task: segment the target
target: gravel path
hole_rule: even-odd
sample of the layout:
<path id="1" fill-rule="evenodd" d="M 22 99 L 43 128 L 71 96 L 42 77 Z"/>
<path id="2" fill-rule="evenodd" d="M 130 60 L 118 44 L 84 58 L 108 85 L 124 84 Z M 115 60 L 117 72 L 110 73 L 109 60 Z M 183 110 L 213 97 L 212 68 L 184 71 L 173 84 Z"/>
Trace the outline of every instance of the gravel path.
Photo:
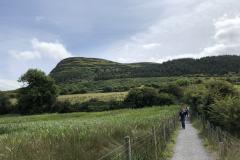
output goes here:
<path id="1" fill-rule="evenodd" d="M 207 152 L 205 149 L 204 149 L 202 140 L 200 139 L 198 135 L 198 131 L 193 127 L 188 117 L 187 121 L 186 119 L 186 124 L 185 129 L 180 129 L 176 140 L 176 144 L 174 145 L 173 150 L 174 151 L 173 156 L 171 160 L 211 160 L 212 156 L 212 154 Z"/>

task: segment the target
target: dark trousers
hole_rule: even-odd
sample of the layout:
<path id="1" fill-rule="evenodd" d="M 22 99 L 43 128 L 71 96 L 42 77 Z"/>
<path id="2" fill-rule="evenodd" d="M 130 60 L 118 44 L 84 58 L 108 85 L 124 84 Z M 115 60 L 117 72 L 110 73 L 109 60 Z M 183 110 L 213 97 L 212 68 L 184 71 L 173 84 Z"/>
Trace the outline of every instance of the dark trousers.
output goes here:
<path id="1" fill-rule="evenodd" d="M 186 129 L 185 128 L 185 119 L 181 119 L 182 124 L 182 128 Z"/>

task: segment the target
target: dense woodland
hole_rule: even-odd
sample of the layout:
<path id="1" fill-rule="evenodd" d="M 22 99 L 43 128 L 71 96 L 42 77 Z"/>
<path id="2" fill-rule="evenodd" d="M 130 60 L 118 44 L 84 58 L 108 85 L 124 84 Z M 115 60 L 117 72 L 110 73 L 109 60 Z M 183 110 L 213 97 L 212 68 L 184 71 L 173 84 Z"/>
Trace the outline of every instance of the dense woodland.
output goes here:
<path id="1" fill-rule="evenodd" d="M 232 55 L 226 55 L 222 56 L 205 57 L 200 59 L 185 58 L 183 59 L 178 59 L 170 61 L 165 62 L 161 64 L 155 63 L 141 63 L 123 64 L 105 60 L 101 59 L 76 57 L 70 58 L 65 59 L 58 63 L 56 67 L 51 71 L 50 76 L 55 79 L 56 84 L 66 83 L 75 83 L 85 81 L 94 81 L 114 79 L 130 78 L 149 77 L 170 77 L 185 76 L 196 75 L 215 76 L 213 75 L 223 76 L 231 72 L 238 74 L 240 67 L 240 56 Z"/>

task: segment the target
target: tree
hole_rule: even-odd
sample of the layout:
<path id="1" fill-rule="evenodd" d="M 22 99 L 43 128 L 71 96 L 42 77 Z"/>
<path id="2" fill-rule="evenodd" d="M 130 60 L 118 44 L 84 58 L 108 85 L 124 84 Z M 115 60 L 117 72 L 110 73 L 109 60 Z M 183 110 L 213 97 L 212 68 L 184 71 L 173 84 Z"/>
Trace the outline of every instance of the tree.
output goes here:
<path id="1" fill-rule="evenodd" d="M 147 87 L 143 87 L 145 88 L 137 88 L 130 90 L 130 91 L 124 100 L 124 101 L 127 105 L 132 107 L 133 108 L 142 108 L 146 106 L 152 106 L 156 104 L 157 90 L 153 88 Z"/>
<path id="2" fill-rule="evenodd" d="M 0 114 L 8 114 L 10 112 L 11 108 L 10 98 L 9 97 L 7 93 L 0 91 Z"/>
<path id="3" fill-rule="evenodd" d="M 51 106 L 56 100 L 59 94 L 59 90 L 53 79 L 45 74 L 43 71 L 36 69 L 29 69 L 28 71 L 19 78 L 18 82 L 23 82 L 23 85 L 24 84 L 22 88 L 20 88 L 18 102 L 18 109 L 21 114 L 36 114 L 38 113 L 49 112 Z"/>

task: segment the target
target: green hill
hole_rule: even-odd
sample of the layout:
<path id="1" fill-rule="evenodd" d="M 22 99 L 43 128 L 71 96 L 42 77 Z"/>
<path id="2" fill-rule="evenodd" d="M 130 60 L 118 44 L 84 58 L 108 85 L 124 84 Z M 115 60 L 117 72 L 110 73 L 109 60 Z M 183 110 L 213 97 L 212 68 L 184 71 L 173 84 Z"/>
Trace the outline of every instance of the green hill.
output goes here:
<path id="1" fill-rule="evenodd" d="M 88 82 L 103 80 L 130 78 L 155 77 L 172 77 L 202 74 L 211 76 L 215 74 L 220 76 L 232 72 L 239 73 L 240 67 L 240 56 L 232 55 L 226 55 L 222 56 L 205 57 L 200 59 L 185 58 L 183 59 L 177 59 L 159 64 L 160 63 L 136 63 L 124 64 L 102 59 L 94 58 L 73 57 L 64 59 L 58 63 L 56 67 L 51 71 L 49 75 L 55 79 L 56 84 L 60 85 L 62 84 L 66 85 L 71 83 Z"/>

